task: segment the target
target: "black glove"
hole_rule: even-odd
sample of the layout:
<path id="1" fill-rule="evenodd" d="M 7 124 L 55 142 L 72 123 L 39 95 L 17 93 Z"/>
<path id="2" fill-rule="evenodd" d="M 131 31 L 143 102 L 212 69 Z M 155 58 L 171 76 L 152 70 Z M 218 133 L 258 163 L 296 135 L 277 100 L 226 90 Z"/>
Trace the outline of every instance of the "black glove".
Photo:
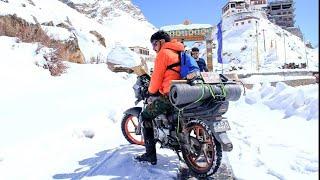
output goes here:
<path id="1" fill-rule="evenodd" d="M 159 92 L 155 93 L 150 93 L 148 90 L 148 95 L 147 100 L 148 104 L 150 104 L 155 100 L 159 98 L 161 94 Z"/>
<path id="2" fill-rule="evenodd" d="M 158 91 L 155 93 L 150 93 L 148 90 L 147 94 L 148 92 L 148 97 L 152 96 L 155 97 L 160 96 L 162 94 Z"/>

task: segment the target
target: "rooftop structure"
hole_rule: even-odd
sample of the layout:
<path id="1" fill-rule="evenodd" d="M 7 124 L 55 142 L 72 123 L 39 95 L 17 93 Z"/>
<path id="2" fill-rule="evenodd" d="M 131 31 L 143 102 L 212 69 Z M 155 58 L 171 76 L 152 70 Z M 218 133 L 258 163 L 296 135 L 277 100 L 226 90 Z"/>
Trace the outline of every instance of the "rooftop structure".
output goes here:
<path id="1" fill-rule="evenodd" d="M 236 13 L 238 13 L 242 12 L 247 11 L 246 2 L 243 0 L 230 0 L 230 1 L 226 3 L 226 4 L 222 9 L 222 16 L 224 17 L 232 15 Z"/>
<path id="2" fill-rule="evenodd" d="M 269 20 L 272 22 L 294 34 L 301 38 L 302 38 L 302 34 L 299 28 L 295 27 L 295 22 L 294 18 L 295 16 L 294 12 L 295 10 L 294 5 L 294 1 L 292 0 L 277 0 L 269 3 L 266 12 L 267 10 L 267 15 Z"/>
<path id="3" fill-rule="evenodd" d="M 268 1 L 266 0 L 247 0 L 249 6 L 249 10 L 255 10 L 264 11 L 266 10 L 268 5 Z"/>
<path id="4" fill-rule="evenodd" d="M 209 24 L 191 24 L 190 21 L 184 21 L 184 24 L 166 26 L 159 28 L 162 30 L 166 31 L 172 38 L 177 39 L 182 41 L 184 40 L 195 41 L 199 40 L 203 40 L 207 39 L 204 37 L 207 36 L 211 34 L 213 30 L 213 26 Z"/>

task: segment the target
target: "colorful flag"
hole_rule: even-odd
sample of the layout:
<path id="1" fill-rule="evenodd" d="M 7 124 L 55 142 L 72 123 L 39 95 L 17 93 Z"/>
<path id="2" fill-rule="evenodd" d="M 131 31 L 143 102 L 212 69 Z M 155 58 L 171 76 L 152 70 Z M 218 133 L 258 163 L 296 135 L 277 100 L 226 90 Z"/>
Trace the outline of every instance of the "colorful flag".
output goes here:
<path id="1" fill-rule="evenodd" d="M 218 59 L 218 63 L 222 64 L 223 63 L 222 56 L 222 26 L 221 28 L 222 24 L 222 20 L 218 23 L 217 28 L 218 29 L 217 34 L 218 48 L 217 53 Z"/>

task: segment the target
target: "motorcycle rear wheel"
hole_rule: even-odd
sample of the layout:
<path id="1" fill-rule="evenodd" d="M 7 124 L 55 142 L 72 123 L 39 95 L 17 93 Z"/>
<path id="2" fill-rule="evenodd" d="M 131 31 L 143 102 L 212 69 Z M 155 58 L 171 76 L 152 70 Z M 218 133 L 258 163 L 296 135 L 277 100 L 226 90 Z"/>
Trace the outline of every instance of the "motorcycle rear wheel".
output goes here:
<path id="1" fill-rule="evenodd" d="M 191 120 L 186 126 L 188 136 L 190 143 L 190 149 L 182 148 L 183 157 L 188 167 L 195 173 L 199 175 L 206 175 L 211 170 L 210 174 L 215 174 L 218 169 L 221 163 L 222 155 L 222 151 L 220 143 L 216 140 L 213 134 L 208 126 L 203 122 L 199 120 Z"/>
<path id="2" fill-rule="evenodd" d="M 137 135 L 136 133 L 136 129 L 138 126 L 138 117 L 137 117 L 134 115 L 130 114 L 126 114 L 123 118 L 122 120 L 121 127 L 122 132 L 127 141 L 132 144 L 143 145 L 144 145 L 144 140 L 142 135 Z"/>

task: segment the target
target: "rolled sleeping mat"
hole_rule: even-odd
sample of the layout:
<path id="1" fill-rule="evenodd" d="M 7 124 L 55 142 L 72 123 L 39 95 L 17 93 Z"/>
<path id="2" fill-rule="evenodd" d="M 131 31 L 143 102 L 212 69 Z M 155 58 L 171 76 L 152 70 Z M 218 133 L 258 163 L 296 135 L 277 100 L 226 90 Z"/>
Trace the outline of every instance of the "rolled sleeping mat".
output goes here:
<path id="1" fill-rule="evenodd" d="M 213 99 L 212 95 L 208 86 L 211 86 L 213 92 L 215 96 L 223 96 L 223 88 L 226 93 L 226 98 L 225 96 L 226 101 L 236 101 L 240 98 L 241 94 L 241 86 L 237 84 L 227 84 L 222 87 L 221 85 L 217 84 L 218 85 L 194 85 L 192 86 L 188 84 L 174 84 L 173 86 L 172 84 L 169 94 L 169 98 L 173 105 L 179 105 L 186 104 L 197 101 L 197 100 L 202 99 L 206 99 L 212 97 Z"/>

